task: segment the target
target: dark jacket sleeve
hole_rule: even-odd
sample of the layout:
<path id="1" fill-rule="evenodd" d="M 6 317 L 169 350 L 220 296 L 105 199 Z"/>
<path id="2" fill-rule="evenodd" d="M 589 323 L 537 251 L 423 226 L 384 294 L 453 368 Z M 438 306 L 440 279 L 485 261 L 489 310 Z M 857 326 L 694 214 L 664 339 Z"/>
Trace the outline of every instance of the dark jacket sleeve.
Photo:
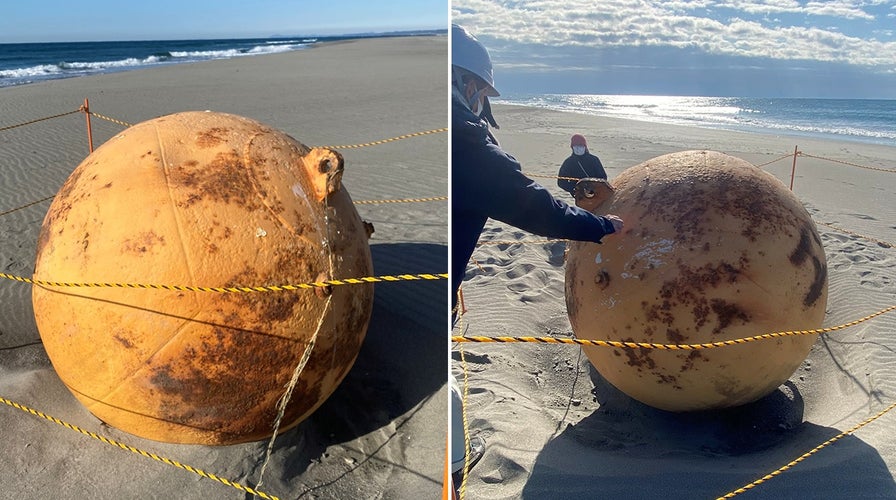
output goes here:
<path id="1" fill-rule="evenodd" d="M 562 179 L 558 178 L 557 183 L 558 187 L 572 194 L 576 184 L 576 181 L 568 179 Z M 567 158 L 563 163 L 558 173 L 558 177 L 578 177 L 571 174 L 571 158 Z"/>
<path id="2" fill-rule="evenodd" d="M 487 157 L 478 162 L 481 168 L 477 173 L 475 181 L 466 186 L 466 196 L 477 197 L 477 203 L 487 216 L 541 236 L 584 241 L 599 242 L 604 235 L 614 232 L 612 223 L 607 219 L 556 199 L 542 186 L 523 175 L 518 162 L 495 145 L 489 145 L 484 153 Z"/>

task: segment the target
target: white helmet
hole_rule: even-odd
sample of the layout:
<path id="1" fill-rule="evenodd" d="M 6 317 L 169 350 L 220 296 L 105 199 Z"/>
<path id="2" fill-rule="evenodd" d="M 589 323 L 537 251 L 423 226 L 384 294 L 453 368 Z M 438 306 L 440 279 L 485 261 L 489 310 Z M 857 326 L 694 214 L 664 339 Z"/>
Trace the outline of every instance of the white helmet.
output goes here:
<path id="1" fill-rule="evenodd" d="M 452 24 L 452 65 L 472 73 L 488 84 L 489 88 L 485 95 L 490 96 L 500 96 L 494 84 L 492 63 L 488 52 L 484 45 L 464 28 L 456 24 Z"/>

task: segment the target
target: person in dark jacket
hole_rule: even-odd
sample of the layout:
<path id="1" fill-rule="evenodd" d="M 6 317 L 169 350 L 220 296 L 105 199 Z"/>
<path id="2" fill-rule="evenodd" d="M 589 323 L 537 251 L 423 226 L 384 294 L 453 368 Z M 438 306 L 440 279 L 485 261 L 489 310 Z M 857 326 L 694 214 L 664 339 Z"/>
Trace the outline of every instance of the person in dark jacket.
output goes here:
<path id="1" fill-rule="evenodd" d="M 622 229 L 623 221 L 614 215 L 598 216 L 554 198 L 547 189 L 525 176 L 518 161 L 502 149 L 490 131 L 487 122 L 480 118 L 488 97 L 500 95 L 494 87 L 491 60 L 485 47 L 462 27 L 452 25 L 452 136 L 451 233 L 452 256 L 451 271 L 453 305 L 465 273 L 466 267 L 486 222 L 490 217 L 538 235 L 582 241 L 600 242 L 603 237 Z"/>
<path id="2" fill-rule="evenodd" d="M 621 219 L 613 215 L 597 216 L 587 211 L 555 199 L 546 189 L 523 174 L 519 162 L 501 148 L 489 129 L 489 122 L 496 126 L 487 97 L 500 95 L 494 85 L 491 60 L 486 48 L 464 28 L 452 24 L 452 126 L 451 247 L 452 312 L 456 307 L 458 293 L 468 263 L 487 220 L 492 218 L 542 236 L 585 241 L 598 242 L 605 236 L 620 230 L 623 224 Z M 453 475 L 462 471 L 465 456 L 469 455 L 471 464 L 483 455 L 484 441 L 478 437 L 471 438 L 469 446 L 465 446 L 460 392 L 452 375 L 451 404 L 452 429 L 451 460 L 454 484 L 461 479 Z"/>
<path id="3" fill-rule="evenodd" d="M 607 175 L 599 158 L 588 151 L 586 138 L 580 134 L 576 134 L 572 136 L 570 146 L 572 150 L 572 154 L 562 163 L 558 175 L 557 185 L 572 195 L 577 181 L 582 178 L 597 178 L 607 180 Z"/>

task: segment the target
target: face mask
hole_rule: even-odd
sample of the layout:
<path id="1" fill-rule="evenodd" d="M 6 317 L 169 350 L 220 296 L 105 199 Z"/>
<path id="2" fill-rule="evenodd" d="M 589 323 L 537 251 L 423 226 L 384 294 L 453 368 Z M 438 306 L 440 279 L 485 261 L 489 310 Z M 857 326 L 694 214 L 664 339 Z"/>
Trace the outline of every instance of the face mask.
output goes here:
<path id="1" fill-rule="evenodd" d="M 580 156 L 584 154 L 586 150 L 586 146 L 573 146 L 572 149 L 574 154 L 578 156 Z"/>
<path id="2" fill-rule="evenodd" d="M 483 101 L 482 97 L 486 89 L 480 89 L 475 92 L 470 98 L 469 103 L 471 111 L 477 116 L 481 116 L 480 115 L 483 109 Z"/>

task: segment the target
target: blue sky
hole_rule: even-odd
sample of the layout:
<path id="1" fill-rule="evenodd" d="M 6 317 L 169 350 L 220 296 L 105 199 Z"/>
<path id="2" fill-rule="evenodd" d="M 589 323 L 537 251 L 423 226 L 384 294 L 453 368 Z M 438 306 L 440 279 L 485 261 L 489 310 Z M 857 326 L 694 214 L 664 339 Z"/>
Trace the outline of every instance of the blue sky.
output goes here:
<path id="1" fill-rule="evenodd" d="M 822 1 L 773 0 L 671 0 L 665 1 L 605 0 L 598 2 L 547 0 L 452 0 L 452 21 L 466 27 L 488 46 L 495 64 L 496 84 L 503 93 L 559 93 L 821 97 L 896 98 L 896 0 L 844 0 Z"/>
<path id="2" fill-rule="evenodd" d="M 266 37 L 274 34 L 293 35 L 333 35 L 372 31 L 448 28 L 448 0 L 386 0 L 378 2 L 366 0 L 331 0 L 325 1 L 271 0 L 154 0 L 137 2 L 104 0 L 12 0 L 4 2 L 0 22 L 0 42 L 89 41 L 159 39 L 234 38 Z"/>

